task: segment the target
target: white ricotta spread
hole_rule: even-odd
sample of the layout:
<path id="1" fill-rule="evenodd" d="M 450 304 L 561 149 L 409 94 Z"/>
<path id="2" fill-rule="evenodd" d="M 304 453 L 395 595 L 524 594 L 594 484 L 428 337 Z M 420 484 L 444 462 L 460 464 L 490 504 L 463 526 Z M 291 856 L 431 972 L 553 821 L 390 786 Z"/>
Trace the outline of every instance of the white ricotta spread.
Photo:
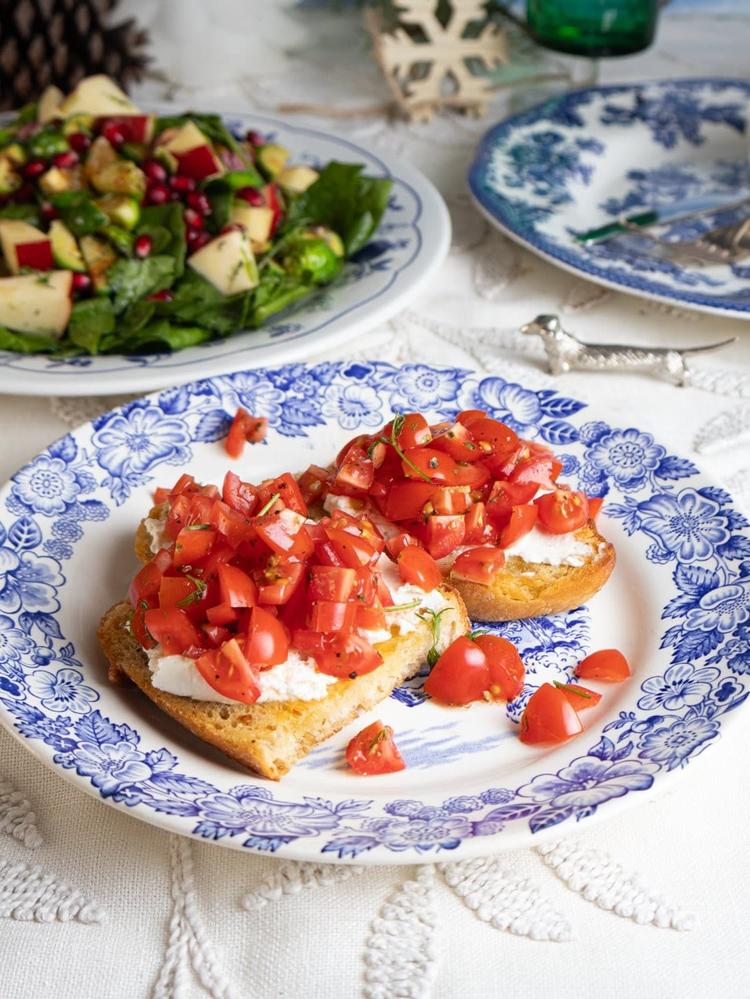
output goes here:
<path id="1" fill-rule="evenodd" d="M 575 532 L 570 532 L 563 534 L 549 534 L 534 526 L 531 531 L 505 550 L 506 556 L 517 556 L 529 563 L 543 564 L 555 566 L 565 565 L 575 567 L 583 566 L 592 553 L 592 549 L 590 545 L 577 539 Z"/>
<path id="2" fill-rule="evenodd" d="M 159 517 L 149 517 L 144 519 L 143 523 L 150 539 L 150 545 L 151 551 L 155 554 L 169 542 L 165 535 L 165 528 L 167 516 L 166 509 L 161 509 Z"/>
<path id="3" fill-rule="evenodd" d="M 326 696 L 327 689 L 338 678 L 319 672 L 316 668 L 314 660 L 300 656 L 295 650 L 290 650 L 287 660 L 283 663 L 259 673 L 260 694 L 257 703 L 273 701 L 302 700 L 306 701 L 321 700 Z M 216 692 L 203 678 L 191 658 L 178 655 L 165 656 L 159 645 L 147 651 L 152 683 L 158 689 L 177 695 L 205 701 L 232 704 L 242 703 Z"/>

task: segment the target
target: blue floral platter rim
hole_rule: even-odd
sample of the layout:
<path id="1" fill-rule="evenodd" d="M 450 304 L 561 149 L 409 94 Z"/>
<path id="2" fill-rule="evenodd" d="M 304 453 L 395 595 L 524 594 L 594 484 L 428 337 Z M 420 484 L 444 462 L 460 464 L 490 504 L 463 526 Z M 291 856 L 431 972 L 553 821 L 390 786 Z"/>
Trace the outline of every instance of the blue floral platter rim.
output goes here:
<path id="1" fill-rule="evenodd" d="M 481 212 L 504 233 L 556 266 L 613 289 L 705 312 L 742 319 L 750 319 L 750 268 L 745 260 L 732 265 L 691 266 L 655 257 L 645 236 L 627 236 L 597 244 L 581 245 L 573 234 L 655 206 L 697 202 L 708 196 L 734 202 L 740 190 L 750 195 L 747 122 L 750 105 L 750 80 L 710 77 L 593 86 L 563 94 L 499 122 L 483 136 L 468 174 L 469 189 Z M 657 230 L 661 238 L 685 241 L 739 216 L 719 209 L 705 217 L 673 221 Z M 612 173 L 617 183 L 599 187 Z"/>
<path id="2" fill-rule="evenodd" d="M 428 365 L 346 361 L 256 369 L 193 382 L 129 402 L 56 441 L 13 476 L 0 493 L 0 722 L 44 764 L 99 800 L 164 829 L 234 848 L 298 859 L 350 863 L 435 862 L 531 845 L 656 795 L 721 735 L 750 690 L 750 531 L 728 493 L 646 431 L 604 422 L 582 402 L 549 388 L 537 390 L 494 375 Z M 122 596 L 135 565 L 131 537 L 155 487 L 189 468 L 209 479 L 228 466 L 221 440 L 238 405 L 269 417 L 269 439 L 249 455 L 257 477 L 327 459 L 347 437 L 382 425 L 392 411 L 422 410 L 446 419 L 462 408 L 481 408 L 559 451 L 566 479 L 604 500 L 603 532 L 614 541 L 620 558 L 614 576 L 592 604 L 555 617 L 492 626 L 518 644 L 528 669 L 525 691 L 511 704 L 452 709 L 433 704 L 423 690 L 424 672 L 400 687 L 373 714 L 394 724 L 408 770 L 379 778 L 358 778 L 341 765 L 342 747 L 363 721 L 319 747 L 277 785 L 247 774 L 176 726 L 138 693 L 109 686 L 94 632 L 101 613 Z M 634 662 L 634 678 L 607 690 L 579 737 L 552 751 L 523 747 L 513 733 L 525 703 L 541 681 L 568 678 L 594 642 L 622 646 Z"/>
<path id="3" fill-rule="evenodd" d="M 228 337 L 170 353 L 60 358 L 0 351 L 0 392 L 37 395 L 47 392 L 67 396 L 144 392 L 228 371 L 304 359 L 312 353 L 346 346 L 387 320 L 407 304 L 441 266 L 450 248 L 451 221 L 443 198 L 432 183 L 417 168 L 386 153 L 369 149 L 340 135 L 275 116 L 250 112 L 221 114 L 227 125 L 238 134 L 252 127 L 290 148 L 294 161 L 314 166 L 331 159 L 362 163 L 371 175 L 392 178 L 393 187 L 386 212 L 373 238 L 346 265 L 338 280 L 255 331 L 239 331 Z M 151 112 L 174 113 L 174 107 L 153 105 Z"/>

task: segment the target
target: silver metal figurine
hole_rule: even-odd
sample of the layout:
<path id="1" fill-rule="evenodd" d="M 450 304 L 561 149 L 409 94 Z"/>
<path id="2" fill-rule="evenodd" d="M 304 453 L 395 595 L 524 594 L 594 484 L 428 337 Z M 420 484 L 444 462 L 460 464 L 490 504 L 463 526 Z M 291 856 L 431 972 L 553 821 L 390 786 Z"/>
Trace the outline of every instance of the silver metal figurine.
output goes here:
<path id="1" fill-rule="evenodd" d="M 734 342 L 736 338 L 702 346 L 685 348 L 643 347 L 620 344 L 602 344 L 584 343 L 563 329 L 557 315 L 540 315 L 520 328 L 522 333 L 540 336 L 546 353 L 548 370 L 551 374 L 556 375 L 575 370 L 621 372 L 635 372 L 653 375 L 680 387 L 686 383 L 687 357 L 693 354 L 714 350 Z"/>

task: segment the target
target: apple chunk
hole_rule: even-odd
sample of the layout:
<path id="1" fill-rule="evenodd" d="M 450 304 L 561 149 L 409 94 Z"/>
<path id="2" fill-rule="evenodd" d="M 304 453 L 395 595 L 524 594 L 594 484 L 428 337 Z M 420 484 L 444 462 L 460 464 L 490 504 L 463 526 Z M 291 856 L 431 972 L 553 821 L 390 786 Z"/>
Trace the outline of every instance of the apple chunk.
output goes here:
<path id="1" fill-rule="evenodd" d="M 244 229 L 235 229 L 218 236 L 206 244 L 188 259 L 188 265 L 223 294 L 230 295 L 241 293 L 253 289 L 258 283 L 258 273 L 250 239 Z"/>
<path id="2" fill-rule="evenodd" d="M 63 102 L 59 109 L 60 116 L 67 117 L 76 114 L 85 114 L 101 117 L 116 115 L 137 115 L 141 113 L 114 81 L 105 75 L 100 74 L 85 78 L 79 82 Z"/>
<path id="3" fill-rule="evenodd" d="M 66 270 L 57 270 L 41 275 L 31 274 L 0 279 L 0 326 L 17 332 L 55 337 L 62 336 L 69 322 L 72 307 L 71 294 L 73 274 Z"/>
<path id="4" fill-rule="evenodd" d="M 18 249 L 20 245 L 26 246 L 26 254 L 31 244 L 36 243 L 49 243 L 49 236 L 24 221 L 3 218 L 0 222 L 0 245 L 2 249 L 2 254 L 8 269 L 12 274 L 18 274 L 23 266 L 37 266 L 29 263 L 23 263 L 19 260 Z"/>
<path id="5" fill-rule="evenodd" d="M 258 251 L 266 246 L 271 234 L 274 218 L 274 210 L 267 207 L 256 207 L 243 203 L 233 205 L 229 222 L 241 225 L 247 232 L 253 245 L 254 250 Z"/>
<path id="6" fill-rule="evenodd" d="M 201 145 L 187 151 L 174 154 L 178 163 L 178 173 L 200 181 L 212 176 L 223 173 L 223 166 L 209 145 Z"/>

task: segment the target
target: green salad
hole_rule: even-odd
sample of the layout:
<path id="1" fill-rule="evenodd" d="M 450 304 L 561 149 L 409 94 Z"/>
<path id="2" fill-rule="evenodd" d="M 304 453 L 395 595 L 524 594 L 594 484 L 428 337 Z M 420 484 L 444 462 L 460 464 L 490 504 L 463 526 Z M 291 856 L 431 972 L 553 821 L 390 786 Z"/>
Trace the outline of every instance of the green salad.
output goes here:
<path id="1" fill-rule="evenodd" d="M 176 350 L 257 326 L 337 278 L 345 260 L 364 246 L 379 224 L 388 200 L 391 181 L 364 176 L 361 165 L 330 162 L 319 170 L 289 163 L 289 151 L 253 131 L 238 139 L 217 115 L 190 112 L 166 117 L 143 113 L 104 75 L 83 79 L 67 97 L 52 87 L 0 129 L 0 349 L 25 353 L 76 354 L 139 353 Z"/>

